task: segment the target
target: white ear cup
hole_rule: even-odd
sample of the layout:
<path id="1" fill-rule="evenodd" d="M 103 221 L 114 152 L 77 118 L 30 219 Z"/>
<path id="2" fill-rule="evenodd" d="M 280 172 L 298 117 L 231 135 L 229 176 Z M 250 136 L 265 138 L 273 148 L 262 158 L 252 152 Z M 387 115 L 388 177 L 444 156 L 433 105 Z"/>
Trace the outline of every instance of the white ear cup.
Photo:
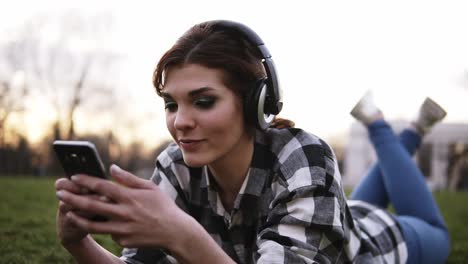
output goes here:
<path id="1" fill-rule="evenodd" d="M 266 115 L 264 111 L 265 102 L 266 94 L 266 85 L 263 85 L 258 99 L 257 110 L 257 119 L 259 127 L 264 130 L 269 127 L 275 116 L 276 115 Z"/>

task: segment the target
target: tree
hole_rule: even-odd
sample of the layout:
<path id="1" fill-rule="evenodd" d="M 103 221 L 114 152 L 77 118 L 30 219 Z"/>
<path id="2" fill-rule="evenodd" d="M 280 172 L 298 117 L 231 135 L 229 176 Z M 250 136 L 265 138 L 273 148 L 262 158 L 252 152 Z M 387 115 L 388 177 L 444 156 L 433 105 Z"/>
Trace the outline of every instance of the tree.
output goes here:
<path id="1" fill-rule="evenodd" d="M 25 23 L 20 30 L 16 31 L 17 39 L 22 39 L 24 48 L 21 52 L 25 72 L 29 76 L 28 80 L 33 84 L 35 95 L 49 104 L 55 113 L 55 122 L 52 126 L 54 138 L 72 139 L 76 137 L 74 120 L 77 110 L 81 108 L 92 109 L 96 113 L 109 108 L 113 97 L 112 89 L 116 86 L 113 76 L 118 68 L 118 63 L 121 57 L 106 46 L 106 39 L 111 31 L 112 18 L 105 14 L 99 14 L 93 17 L 86 17 L 74 11 L 70 11 L 58 17 L 34 17 Z"/>
<path id="2" fill-rule="evenodd" d="M 0 50 L 2 66 L 1 68 L 3 69 L 0 73 L 0 148 L 5 145 L 5 136 L 7 128 L 6 124 L 10 116 L 15 113 L 24 111 L 24 97 L 26 97 L 29 91 L 29 87 L 26 82 L 24 58 L 25 57 L 24 50 L 24 42 L 21 38 L 17 40 L 12 41 L 1 46 Z"/>

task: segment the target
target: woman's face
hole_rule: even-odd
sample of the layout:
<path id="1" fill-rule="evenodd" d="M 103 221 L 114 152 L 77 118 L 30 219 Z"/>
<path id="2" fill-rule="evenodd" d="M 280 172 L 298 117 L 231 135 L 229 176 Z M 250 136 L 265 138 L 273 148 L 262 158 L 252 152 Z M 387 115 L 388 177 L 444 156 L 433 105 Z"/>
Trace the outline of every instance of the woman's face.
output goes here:
<path id="1" fill-rule="evenodd" d="M 165 103 L 167 128 L 175 141 L 180 147 L 186 164 L 193 167 L 198 167 L 215 163 L 229 157 L 229 153 L 236 153 L 240 150 L 245 149 L 245 144 L 251 144 L 250 137 L 245 129 L 241 98 L 223 84 L 223 71 L 209 68 L 196 64 L 190 64 L 171 69 L 168 73 L 167 78 L 162 94 Z"/>

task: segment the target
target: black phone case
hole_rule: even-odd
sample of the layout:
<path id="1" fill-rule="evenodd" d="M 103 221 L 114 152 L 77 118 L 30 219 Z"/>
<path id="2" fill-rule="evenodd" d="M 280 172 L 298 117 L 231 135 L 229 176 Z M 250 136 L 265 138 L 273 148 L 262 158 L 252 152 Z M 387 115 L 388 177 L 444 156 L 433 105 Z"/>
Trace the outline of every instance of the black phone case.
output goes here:
<path id="1" fill-rule="evenodd" d="M 86 174 L 92 176 L 103 178 L 107 178 L 103 164 L 91 142 L 62 141 L 55 141 L 53 144 L 54 151 L 64 170 L 67 177 L 69 177 L 75 174 Z"/>
<path id="2" fill-rule="evenodd" d="M 85 141 L 62 141 L 54 141 L 53 147 L 57 157 L 67 177 L 77 174 L 86 174 L 92 176 L 103 178 L 107 178 L 103 164 L 95 148 L 93 143 Z M 108 220 L 105 216 L 96 215 L 89 218 L 92 220 L 102 222 Z"/>

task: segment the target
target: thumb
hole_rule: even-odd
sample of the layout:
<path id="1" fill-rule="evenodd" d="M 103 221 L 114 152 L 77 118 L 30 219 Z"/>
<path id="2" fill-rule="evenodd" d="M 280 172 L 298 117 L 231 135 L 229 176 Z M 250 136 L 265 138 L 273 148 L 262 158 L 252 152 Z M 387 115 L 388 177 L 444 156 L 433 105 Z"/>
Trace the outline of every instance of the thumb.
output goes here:
<path id="1" fill-rule="evenodd" d="M 110 166 L 110 172 L 112 177 L 119 183 L 127 187 L 134 188 L 144 189 L 148 189 L 153 188 L 154 183 L 148 180 L 142 179 L 136 176 L 129 172 L 122 169 L 118 166 L 114 164 Z"/>

